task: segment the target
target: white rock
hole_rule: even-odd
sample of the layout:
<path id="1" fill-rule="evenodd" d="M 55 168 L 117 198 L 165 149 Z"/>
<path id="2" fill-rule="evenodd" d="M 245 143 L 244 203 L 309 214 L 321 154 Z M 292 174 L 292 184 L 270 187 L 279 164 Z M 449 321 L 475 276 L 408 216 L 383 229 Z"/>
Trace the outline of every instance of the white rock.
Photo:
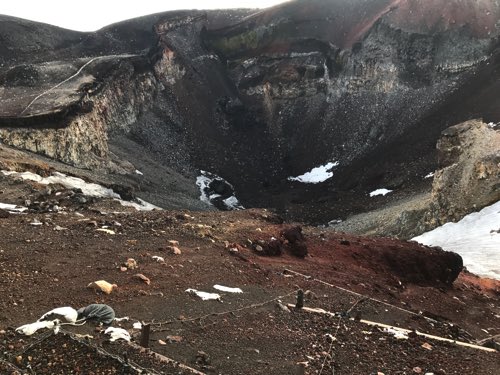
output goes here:
<path id="1" fill-rule="evenodd" d="M 158 262 L 164 262 L 164 258 L 159 256 L 152 256 L 152 259 L 157 261 Z"/>
<path id="2" fill-rule="evenodd" d="M 185 291 L 191 294 L 194 294 L 201 298 L 203 300 L 220 300 L 221 296 L 219 294 L 215 293 L 211 293 L 195 290 L 197 289 L 195 289 L 190 288 Z"/>
<path id="3" fill-rule="evenodd" d="M 46 318 L 52 315 L 57 315 L 65 320 L 66 322 L 71 323 L 75 323 L 77 319 L 78 315 L 77 311 L 74 308 L 70 307 L 60 307 L 52 310 L 42 315 L 38 321 L 42 321 L 47 319 Z"/>
<path id="4" fill-rule="evenodd" d="M 129 332 L 122 328 L 108 327 L 105 331 L 104 333 L 111 336 L 111 337 L 110 341 L 113 342 L 117 340 L 122 339 L 128 341 L 132 340 L 131 339 Z"/>

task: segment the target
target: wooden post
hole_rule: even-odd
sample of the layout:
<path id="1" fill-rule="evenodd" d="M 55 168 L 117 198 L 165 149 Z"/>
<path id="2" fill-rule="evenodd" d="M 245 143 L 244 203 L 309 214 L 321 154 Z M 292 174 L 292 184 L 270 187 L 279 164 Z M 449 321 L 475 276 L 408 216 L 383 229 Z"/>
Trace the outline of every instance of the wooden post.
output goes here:
<path id="1" fill-rule="evenodd" d="M 140 341 L 140 345 L 145 348 L 149 348 L 150 327 L 150 324 L 144 324 L 142 327 Z"/>
<path id="2" fill-rule="evenodd" d="M 297 293 L 297 301 L 295 307 L 298 309 L 302 309 L 304 306 L 304 293 L 302 289 L 299 289 Z"/>

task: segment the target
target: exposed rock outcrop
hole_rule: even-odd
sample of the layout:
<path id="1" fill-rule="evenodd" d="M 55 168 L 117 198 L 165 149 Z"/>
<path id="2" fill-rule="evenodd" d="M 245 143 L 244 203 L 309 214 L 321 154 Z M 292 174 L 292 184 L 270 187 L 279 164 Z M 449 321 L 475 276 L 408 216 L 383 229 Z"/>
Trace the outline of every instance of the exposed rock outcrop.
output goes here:
<path id="1" fill-rule="evenodd" d="M 454 222 L 459 220 L 469 213 L 478 211 L 500 200 L 500 130 L 493 124 L 489 125 L 479 120 L 471 120 L 444 130 L 437 144 L 439 169 L 435 172 L 432 187 L 432 192 L 418 195 L 412 198 L 402 200 L 382 209 L 349 218 L 346 222 L 340 223 L 332 226 L 338 230 L 344 230 L 360 234 L 381 235 L 390 235 L 406 239 L 411 238 L 449 222 Z"/>
<path id="2" fill-rule="evenodd" d="M 496 130 L 481 121 L 474 120 L 448 128 L 444 131 L 437 145 L 440 170 L 436 172 L 433 183 L 432 197 L 434 209 L 433 217 L 439 225 L 451 221 L 457 221 L 467 214 L 479 210 L 500 200 L 500 130 Z"/>
<path id="3" fill-rule="evenodd" d="M 111 79 L 107 78 L 107 85 L 95 84 L 93 89 L 79 86 L 73 89 L 77 91 L 86 90 L 83 99 L 88 109 L 87 113 L 70 116 L 67 126 L 57 126 L 57 122 L 33 129 L 29 127 L 0 129 L 0 139 L 6 144 L 30 151 L 76 166 L 86 168 L 111 168 L 111 156 L 109 150 L 109 134 L 116 131 L 129 132 L 132 125 L 136 123 L 141 114 L 151 108 L 161 87 L 150 72 L 140 72 L 141 59 L 125 58 L 120 60 L 112 75 Z M 42 96 L 33 106 L 28 109 L 30 116 L 36 116 L 37 107 L 45 113 L 50 103 L 45 102 Z M 49 100 L 57 100 L 58 96 L 54 97 L 48 92 Z M 93 81 L 103 77 L 92 77 L 87 80 Z"/>

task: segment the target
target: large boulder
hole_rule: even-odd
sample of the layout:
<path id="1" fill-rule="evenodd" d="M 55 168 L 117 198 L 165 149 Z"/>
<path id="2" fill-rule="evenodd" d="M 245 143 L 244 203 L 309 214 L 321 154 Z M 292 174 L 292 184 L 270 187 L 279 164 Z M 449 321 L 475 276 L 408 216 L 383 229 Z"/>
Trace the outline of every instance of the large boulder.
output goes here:
<path id="1" fill-rule="evenodd" d="M 444 130 L 437 145 L 439 169 L 436 173 L 433 181 L 432 196 L 431 224 L 441 224 L 451 221 L 456 221 L 468 214 L 479 210 L 500 200 L 500 130 L 479 120 L 471 120 Z"/>

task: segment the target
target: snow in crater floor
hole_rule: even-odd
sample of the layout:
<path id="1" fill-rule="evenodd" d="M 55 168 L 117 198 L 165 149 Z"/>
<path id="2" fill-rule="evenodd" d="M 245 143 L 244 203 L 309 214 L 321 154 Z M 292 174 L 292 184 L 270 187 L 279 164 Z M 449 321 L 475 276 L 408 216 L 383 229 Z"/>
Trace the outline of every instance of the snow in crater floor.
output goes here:
<path id="1" fill-rule="evenodd" d="M 381 195 L 384 196 L 392 192 L 394 190 L 384 189 L 386 188 L 382 188 L 371 192 L 369 194 L 370 197 L 379 196 Z"/>
<path id="2" fill-rule="evenodd" d="M 327 180 L 334 176 L 331 170 L 339 165 L 339 162 L 330 162 L 328 163 L 314 168 L 310 171 L 305 173 L 302 175 L 295 177 L 288 177 L 288 181 L 296 181 L 304 183 L 309 183 L 316 184 Z"/>

